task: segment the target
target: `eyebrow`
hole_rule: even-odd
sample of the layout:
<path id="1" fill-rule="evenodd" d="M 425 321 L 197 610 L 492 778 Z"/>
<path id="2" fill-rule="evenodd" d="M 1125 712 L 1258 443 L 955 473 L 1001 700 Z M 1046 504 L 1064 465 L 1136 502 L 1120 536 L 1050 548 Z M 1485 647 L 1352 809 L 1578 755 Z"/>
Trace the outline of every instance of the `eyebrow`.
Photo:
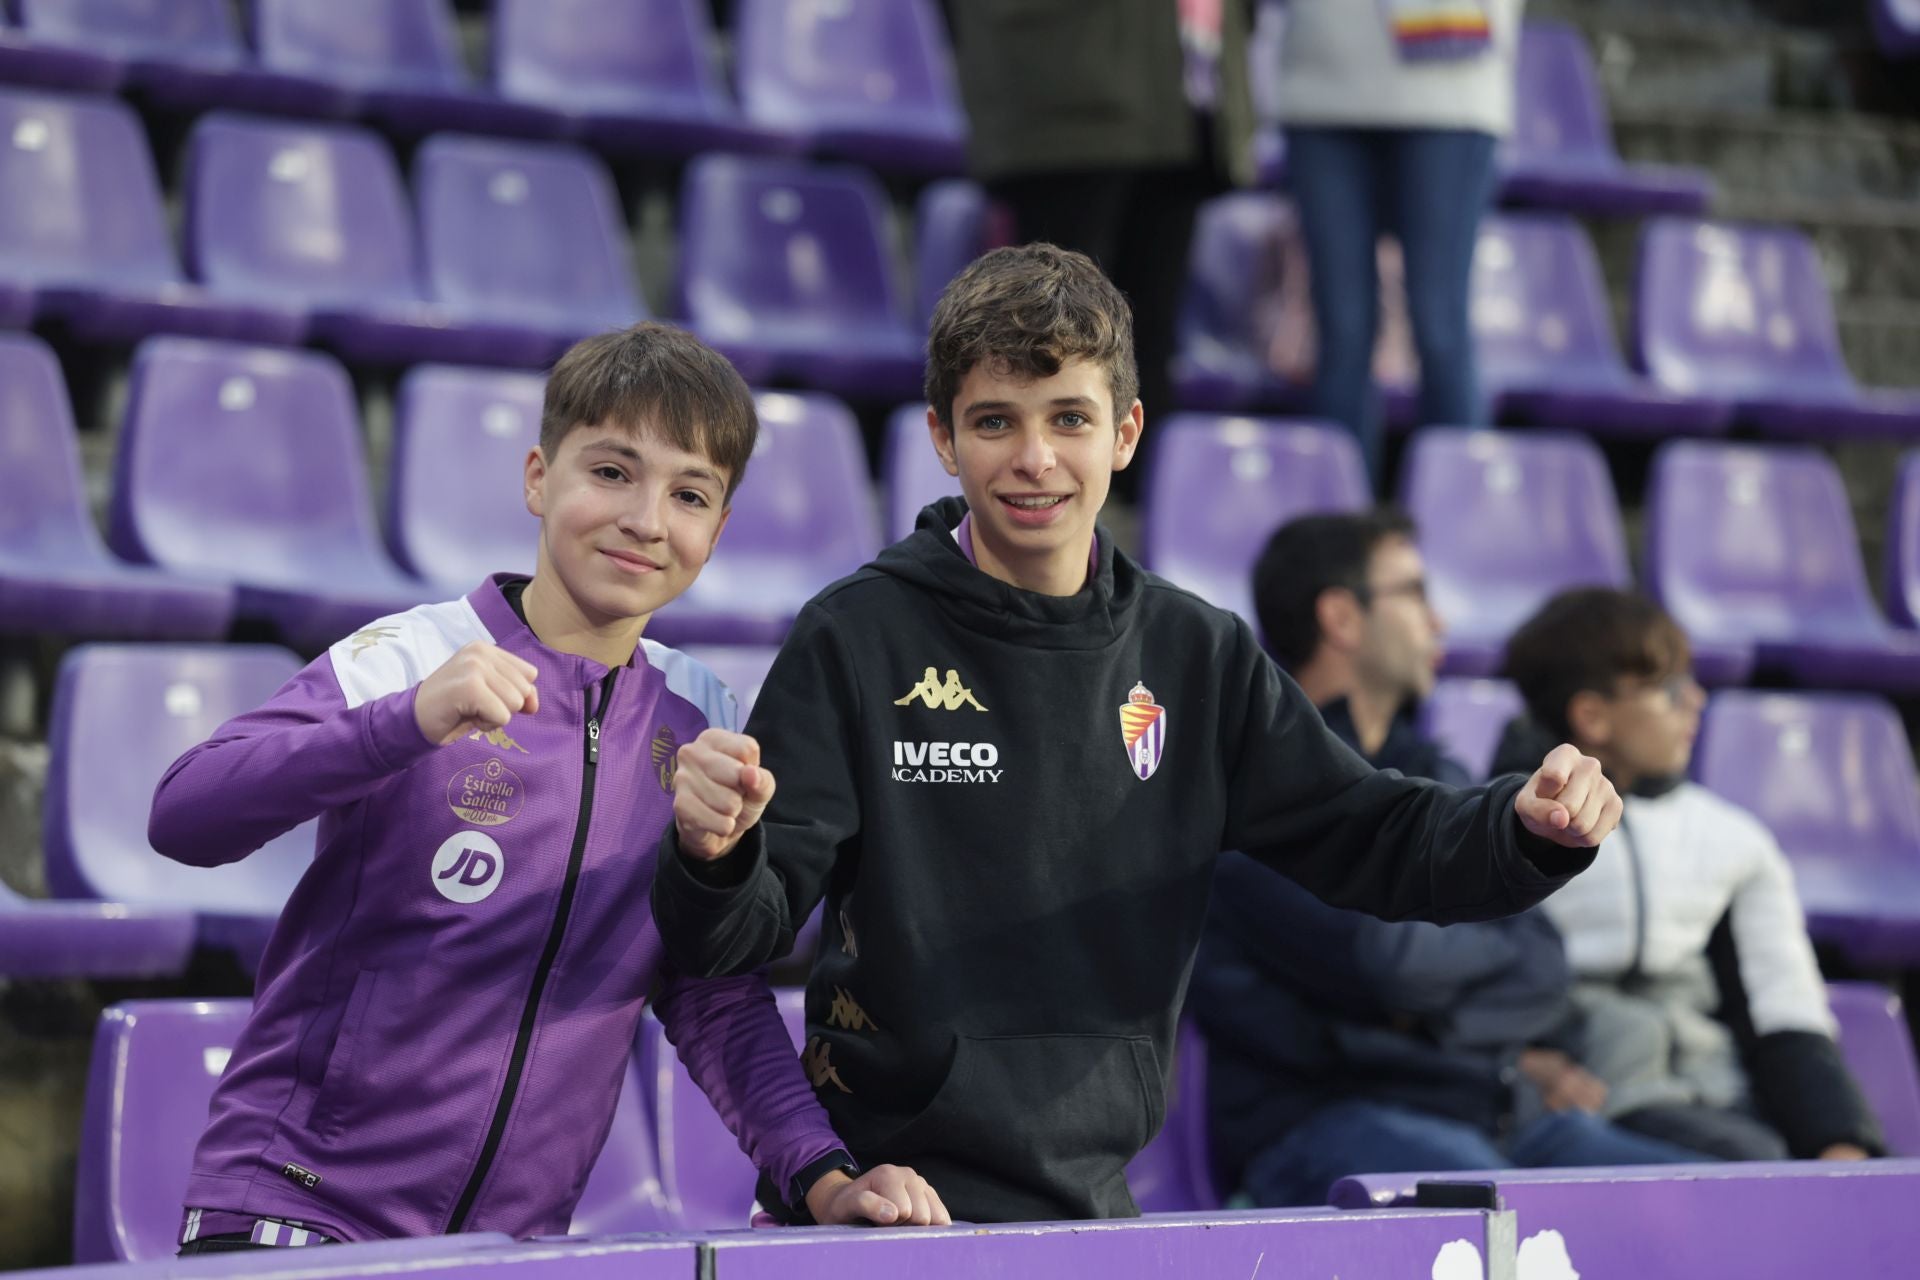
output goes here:
<path id="1" fill-rule="evenodd" d="M 978 401 L 967 406 L 963 412 L 963 416 L 969 416 L 982 411 L 1003 412 L 1020 408 L 1017 404 L 1007 401 Z M 1076 395 L 1049 400 L 1048 405 L 1054 408 L 1096 408 L 1096 401 L 1090 397 Z"/>
<path id="2" fill-rule="evenodd" d="M 606 437 L 585 445 L 583 453 L 597 450 L 612 453 L 638 464 L 643 464 L 645 460 L 642 454 L 630 444 L 616 437 Z M 677 474 L 679 478 L 707 481 L 724 489 L 725 482 L 718 472 L 709 467 L 693 466 L 681 469 Z"/>

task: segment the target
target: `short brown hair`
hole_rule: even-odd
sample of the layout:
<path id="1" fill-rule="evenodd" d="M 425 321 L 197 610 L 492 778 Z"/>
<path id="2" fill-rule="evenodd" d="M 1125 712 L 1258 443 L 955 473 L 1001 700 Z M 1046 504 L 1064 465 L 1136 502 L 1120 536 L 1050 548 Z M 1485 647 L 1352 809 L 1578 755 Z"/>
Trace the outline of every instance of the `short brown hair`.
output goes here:
<path id="1" fill-rule="evenodd" d="M 1314 657 L 1322 639 L 1317 610 L 1318 598 L 1329 589 L 1346 589 L 1369 607 L 1368 575 L 1375 550 L 1394 539 L 1416 540 L 1417 532 L 1411 517 L 1397 508 L 1385 506 L 1366 512 L 1321 513 L 1298 517 L 1274 531 L 1254 568 L 1252 578 L 1255 609 L 1267 647 L 1284 668 L 1296 672 Z"/>
<path id="2" fill-rule="evenodd" d="M 742 481 L 757 438 L 758 422 L 752 394 L 732 364 L 685 330 L 655 322 L 643 322 L 626 329 L 604 333 L 577 342 L 558 360 L 546 382 L 539 446 L 550 461 L 567 435 L 577 427 L 609 423 L 632 429 L 644 426 L 659 433 L 674 449 L 702 453 L 728 476 L 727 502 Z"/>
<path id="3" fill-rule="evenodd" d="M 1036 378 L 1054 376 L 1069 360 L 1085 359 L 1105 368 L 1116 418 L 1128 410 L 1139 395 L 1131 310 L 1125 298 L 1089 257 L 1044 242 L 993 250 L 972 263 L 943 291 L 931 317 L 924 392 L 939 421 L 951 429 L 953 402 L 966 375 L 984 361 L 997 374 Z"/>
<path id="4" fill-rule="evenodd" d="M 1622 678 L 1665 679 L 1691 669 L 1690 643 L 1679 625 L 1656 602 L 1638 593 L 1599 586 L 1565 590 L 1551 599 L 1512 635 L 1506 648 L 1505 675 L 1518 686 L 1532 719 L 1564 740 L 1573 737 L 1567 709 L 1575 694 L 1590 691 L 1613 697 Z"/>

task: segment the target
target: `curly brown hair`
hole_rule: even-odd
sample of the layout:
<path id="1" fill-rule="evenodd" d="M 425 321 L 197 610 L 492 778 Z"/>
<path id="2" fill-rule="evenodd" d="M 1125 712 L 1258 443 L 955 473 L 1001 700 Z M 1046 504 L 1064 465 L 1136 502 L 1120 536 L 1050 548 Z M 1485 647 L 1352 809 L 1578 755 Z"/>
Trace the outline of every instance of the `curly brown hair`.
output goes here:
<path id="1" fill-rule="evenodd" d="M 1082 358 L 1105 368 L 1116 420 L 1130 408 L 1139 394 L 1131 310 L 1127 300 L 1086 255 L 1043 242 L 993 250 L 973 262 L 948 285 L 932 313 L 924 391 L 940 422 L 951 430 L 953 402 L 966 375 L 984 361 L 995 374 L 1037 378 L 1055 376 L 1066 362 Z"/>

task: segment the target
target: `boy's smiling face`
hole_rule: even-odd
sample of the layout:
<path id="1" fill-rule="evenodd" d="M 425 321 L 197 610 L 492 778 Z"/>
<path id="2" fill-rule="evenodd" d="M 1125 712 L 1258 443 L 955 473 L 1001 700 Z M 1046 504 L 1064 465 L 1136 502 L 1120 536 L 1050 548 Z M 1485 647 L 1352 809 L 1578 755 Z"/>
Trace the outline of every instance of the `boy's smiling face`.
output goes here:
<path id="1" fill-rule="evenodd" d="M 1073 594 L 1083 586 L 1095 522 L 1109 492 L 1112 473 L 1129 465 L 1139 441 L 1144 417 L 1137 399 L 1116 424 L 1108 375 L 1099 364 L 1074 358 L 1049 377 L 1033 378 L 997 372 L 985 361 L 967 372 L 951 407 L 951 431 L 929 411 L 932 439 L 946 469 L 958 479 L 972 515 L 973 551 L 982 570 L 1024 589 L 1055 595 Z"/>
<path id="2" fill-rule="evenodd" d="M 528 511 L 542 519 L 537 576 L 551 575 L 586 622 L 601 626 L 648 616 L 684 591 L 705 565 L 726 522 L 727 475 L 703 454 L 676 449 L 653 430 L 603 424 L 579 426 L 565 435 L 551 460 L 536 446 L 525 462 L 525 499 Z"/>

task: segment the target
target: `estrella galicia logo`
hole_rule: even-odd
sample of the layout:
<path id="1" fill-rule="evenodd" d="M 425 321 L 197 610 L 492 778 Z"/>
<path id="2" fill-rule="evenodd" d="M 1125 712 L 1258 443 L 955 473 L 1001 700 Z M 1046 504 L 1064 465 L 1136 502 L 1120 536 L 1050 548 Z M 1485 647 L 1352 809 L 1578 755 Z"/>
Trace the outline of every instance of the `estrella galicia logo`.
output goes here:
<path id="1" fill-rule="evenodd" d="M 490 896 L 499 884 L 504 872 L 504 855 L 498 843 L 488 835 L 477 831 L 459 831 L 440 844 L 433 860 L 430 873 L 434 889 L 450 901 L 466 904 L 476 903 Z"/>

